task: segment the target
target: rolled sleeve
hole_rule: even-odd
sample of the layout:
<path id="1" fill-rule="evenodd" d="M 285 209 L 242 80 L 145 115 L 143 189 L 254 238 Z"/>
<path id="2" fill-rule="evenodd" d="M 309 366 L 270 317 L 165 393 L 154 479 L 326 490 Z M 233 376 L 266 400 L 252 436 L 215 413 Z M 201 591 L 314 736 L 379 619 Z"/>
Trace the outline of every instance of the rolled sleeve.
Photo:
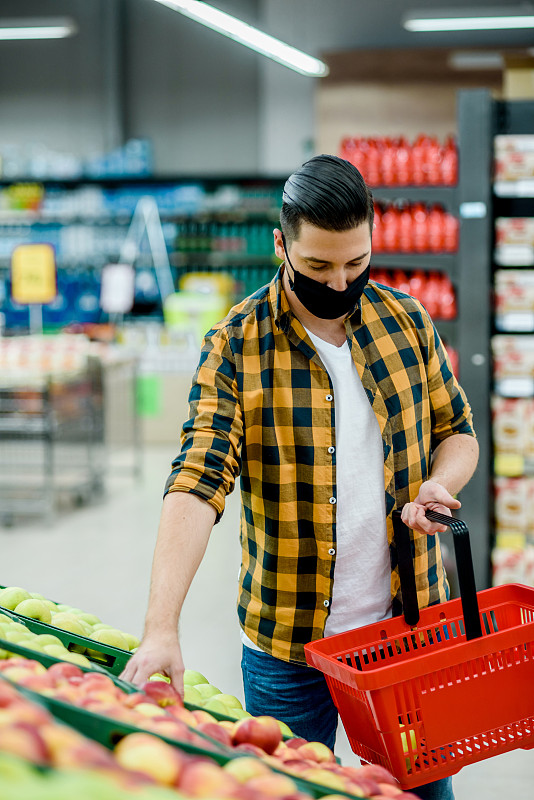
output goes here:
<path id="1" fill-rule="evenodd" d="M 476 437 L 473 425 L 472 412 L 465 393 L 454 376 L 449 358 L 436 329 L 428 317 L 428 382 L 431 413 L 432 444 L 435 448 L 439 443 L 454 434 L 465 434 Z"/>
<path id="2" fill-rule="evenodd" d="M 173 462 L 173 468 L 165 486 L 165 493 L 177 491 L 193 492 L 216 508 L 218 522 L 224 510 L 226 495 L 232 491 L 241 468 L 242 415 L 237 388 L 234 359 L 225 329 L 216 327 L 207 336 L 203 344 L 200 361 L 193 382 L 189 398 L 189 417 L 183 426 L 181 437 L 181 452 Z"/>

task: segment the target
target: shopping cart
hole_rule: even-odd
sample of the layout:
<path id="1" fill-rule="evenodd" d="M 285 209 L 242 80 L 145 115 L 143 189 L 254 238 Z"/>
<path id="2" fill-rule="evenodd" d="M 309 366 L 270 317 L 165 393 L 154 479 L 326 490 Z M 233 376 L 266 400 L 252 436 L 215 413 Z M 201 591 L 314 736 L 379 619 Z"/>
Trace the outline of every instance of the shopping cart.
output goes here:
<path id="1" fill-rule="evenodd" d="M 534 748 L 534 589 L 516 583 L 476 592 L 468 529 L 462 521 L 430 511 L 425 516 L 452 529 L 461 598 L 418 610 L 409 530 L 400 519 L 400 512 L 394 512 L 394 532 L 398 555 L 404 615 L 310 643 L 304 647 L 308 664 L 323 672 L 354 752 L 364 761 L 383 765 L 395 775 L 404 790 L 454 774 L 467 765 L 517 748 Z"/>

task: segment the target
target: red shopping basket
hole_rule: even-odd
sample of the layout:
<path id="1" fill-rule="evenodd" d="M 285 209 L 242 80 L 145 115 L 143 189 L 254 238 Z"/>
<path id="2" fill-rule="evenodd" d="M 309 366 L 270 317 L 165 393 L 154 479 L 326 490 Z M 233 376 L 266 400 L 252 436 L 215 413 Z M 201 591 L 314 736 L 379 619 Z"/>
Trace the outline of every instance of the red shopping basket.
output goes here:
<path id="1" fill-rule="evenodd" d="M 534 589 L 514 583 L 476 593 L 468 530 L 462 521 L 427 511 L 427 517 L 452 528 L 461 598 L 418 610 L 409 532 L 396 511 L 394 525 L 405 617 L 396 617 L 305 645 L 307 663 L 323 672 L 354 752 L 365 761 L 382 765 L 392 772 L 405 790 L 457 773 L 464 766 L 513 749 L 534 747 Z"/>

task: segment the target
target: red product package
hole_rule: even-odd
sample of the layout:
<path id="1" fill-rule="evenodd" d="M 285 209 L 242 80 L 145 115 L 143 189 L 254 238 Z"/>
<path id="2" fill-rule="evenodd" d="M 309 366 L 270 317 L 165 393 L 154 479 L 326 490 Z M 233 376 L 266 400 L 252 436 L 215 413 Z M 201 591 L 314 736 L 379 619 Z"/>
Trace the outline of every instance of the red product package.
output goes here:
<path id="1" fill-rule="evenodd" d="M 382 216 L 383 230 L 383 247 L 386 252 L 397 252 L 399 249 L 400 227 L 400 218 L 401 214 L 399 209 L 391 205 L 385 211 Z"/>
<path id="2" fill-rule="evenodd" d="M 373 252 L 382 252 L 384 248 L 383 237 L 384 232 L 383 213 L 381 206 L 375 203 L 374 213 L 375 211 L 374 219 L 374 223 L 372 239 Z"/>
<path id="3" fill-rule="evenodd" d="M 412 147 L 411 155 L 412 171 L 412 183 L 415 185 L 424 185 L 426 181 L 425 165 L 426 159 L 426 152 L 428 145 L 428 138 L 421 133 L 416 139 Z"/>
<path id="4" fill-rule="evenodd" d="M 444 216 L 443 226 L 444 224 L 444 248 L 445 252 L 457 252 L 459 241 L 459 220 L 453 215 L 447 212 Z"/>
<path id="5" fill-rule="evenodd" d="M 423 297 L 420 298 L 431 317 L 438 317 L 440 309 L 441 287 L 441 276 L 435 272 L 430 272 L 425 283 Z"/>
<path id="6" fill-rule="evenodd" d="M 449 278 L 446 274 L 442 274 L 441 279 L 441 286 L 440 305 L 438 315 L 439 318 L 443 320 L 450 320 L 456 318 L 457 314 L 456 296 L 454 288 Z"/>
<path id="7" fill-rule="evenodd" d="M 428 241 L 429 237 L 428 224 L 428 214 L 427 209 L 423 203 L 417 203 L 412 207 L 413 227 L 413 250 L 416 252 L 424 252 L 428 250 Z"/>
<path id="8" fill-rule="evenodd" d="M 397 184 L 405 186 L 410 184 L 412 177 L 412 149 L 405 137 L 401 136 L 398 141 L 395 153 Z"/>
<path id="9" fill-rule="evenodd" d="M 445 185 L 456 185 L 458 178 L 458 154 L 455 140 L 453 136 L 448 136 L 442 150 L 441 161 L 441 182 Z"/>
<path id="10" fill-rule="evenodd" d="M 441 165 L 442 149 L 436 137 L 429 137 L 425 157 L 424 167 L 425 177 L 425 183 L 429 185 L 440 185 L 442 177 Z"/>
<path id="11" fill-rule="evenodd" d="M 383 145 L 381 157 L 381 175 L 382 181 L 385 186 L 392 186 L 397 184 L 396 163 L 396 143 L 392 141 L 388 136 L 383 139 Z"/>
<path id="12" fill-rule="evenodd" d="M 444 250 L 445 242 L 445 236 L 444 217 L 445 213 L 443 208 L 437 204 L 434 204 L 428 214 L 428 249 L 432 252 L 441 252 Z"/>
<path id="13" fill-rule="evenodd" d="M 414 222 L 410 205 L 406 205 L 400 212 L 399 223 L 399 247 L 402 252 L 413 252 L 414 234 Z"/>

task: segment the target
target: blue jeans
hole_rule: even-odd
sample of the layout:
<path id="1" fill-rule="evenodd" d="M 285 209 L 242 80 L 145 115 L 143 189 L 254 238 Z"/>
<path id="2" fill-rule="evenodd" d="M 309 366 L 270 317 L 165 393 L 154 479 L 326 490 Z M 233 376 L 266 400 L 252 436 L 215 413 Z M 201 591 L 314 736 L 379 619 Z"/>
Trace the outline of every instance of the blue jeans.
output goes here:
<path id="1" fill-rule="evenodd" d="M 306 665 L 285 662 L 243 645 L 242 668 L 246 709 L 253 715 L 271 715 L 286 723 L 296 735 L 311 741 L 320 741 L 333 750 L 335 743 L 338 720 L 338 712 L 333 702 L 324 677 L 322 673 Z M 424 800 L 454 800 L 451 777 L 449 777 L 409 790 Z"/>

